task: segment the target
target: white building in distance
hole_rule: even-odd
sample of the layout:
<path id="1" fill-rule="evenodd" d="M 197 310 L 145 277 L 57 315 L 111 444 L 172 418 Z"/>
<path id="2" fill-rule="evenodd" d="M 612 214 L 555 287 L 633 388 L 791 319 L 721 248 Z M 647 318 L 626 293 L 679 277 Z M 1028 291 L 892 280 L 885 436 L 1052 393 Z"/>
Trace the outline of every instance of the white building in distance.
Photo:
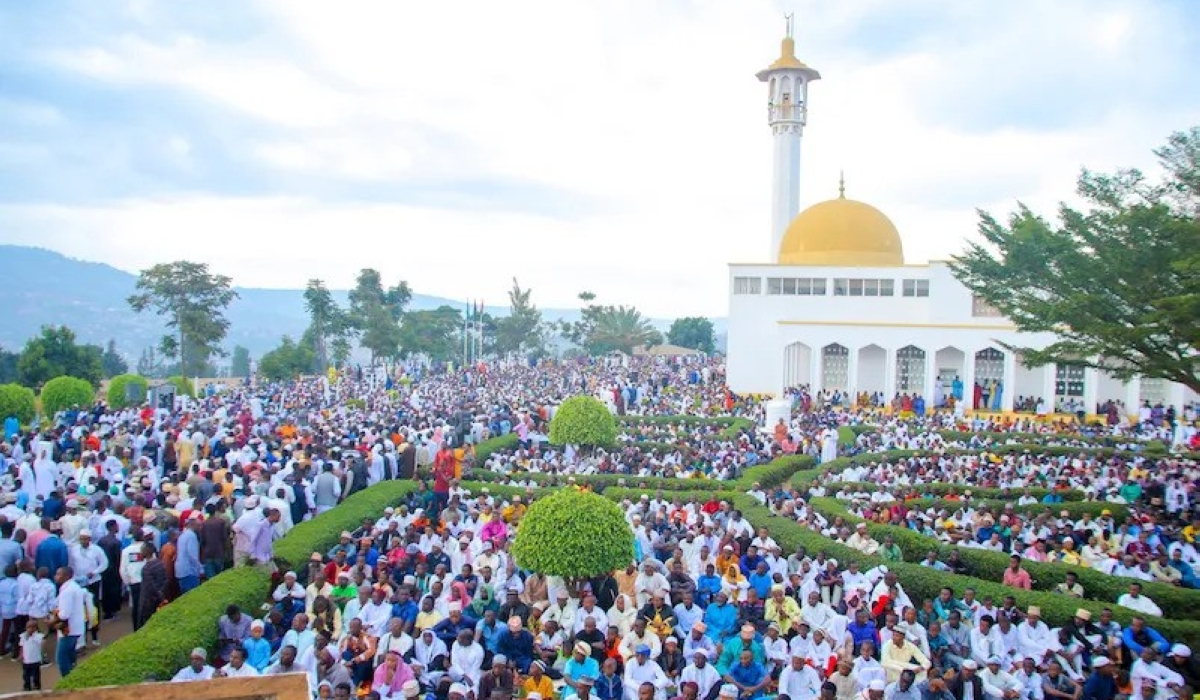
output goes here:
<path id="1" fill-rule="evenodd" d="M 1130 414 L 1147 402 L 1177 408 L 1197 400 L 1187 387 L 1157 379 L 1118 380 L 1101 371 L 1063 364 L 1026 368 L 1003 344 L 1041 348 L 1053 342 L 1052 334 L 1025 334 L 958 282 L 946 263 L 905 264 L 901 235 L 888 217 L 873 206 L 846 197 L 843 181 L 836 197 L 799 211 L 801 143 L 809 109 L 809 87 L 821 74 L 796 58 L 790 30 L 778 59 L 756 76 L 769 87 L 768 122 L 775 139 L 770 263 L 736 263 L 729 266 L 728 385 L 735 393 L 780 396 L 789 388 L 806 387 L 812 392 L 839 390 L 854 399 L 864 393 L 889 403 L 898 396 L 920 397 L 926 407 L 943 406 L 955 395 L 960 408 L 1004 412 L 1041 405 L 1041 410 L 1095 413 L 1100 405 L 1116 401 Z"/>

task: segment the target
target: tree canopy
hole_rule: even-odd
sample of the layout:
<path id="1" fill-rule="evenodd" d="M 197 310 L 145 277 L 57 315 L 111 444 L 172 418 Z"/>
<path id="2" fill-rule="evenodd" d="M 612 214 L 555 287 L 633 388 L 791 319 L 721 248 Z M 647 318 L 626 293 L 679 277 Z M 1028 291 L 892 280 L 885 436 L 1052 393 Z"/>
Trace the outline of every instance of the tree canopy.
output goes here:
<path id="1" fill-rule="evenodd" d="M 77 344 L 74 331 L 65 326 L 43 326 L 40 334 L 29 340 L 17 360 L 17 372 L 20 383 L 30 387 L 40 387 L 50 380 L 60 376 L 68 375 L 85 380 L 97 387 L 103 377 L 102 351 L 98 346 Z"/>
<path id="2" fill-rule="evenodd" d="M 235 346 L 231 354 L 230 365 L 230 372 L 233 377 L 248 377 L 251 373 L 251 358 L 250 351 L 242 345 Z"/>
<path id="3" fill-rule="evenodd" d="M 365 268 L 358 274 L 355 287 L 349 293 L 350 305 L 348 323 L 359 335 L 359 344 L 371 352 L 372 360 L 397 357 L 400 350 L 400 320 L 412 296 L 411 290 L 405 280 L 388 289 L 383 288 L 382 277 L 377 270 Z"/>
<path id="4" fill-rule="evenodd" d="M 166 326 L 174 332 L 163 335 L 158 348 L 167 357 L 178 358 L 180 371 L 186 376 L 193 376 L 203 373 L 212 355 L 224 355 L 220 345 L 230 326 L 224 312 L 238 295 L 232 288 L 230 277 L 210 273 L 207 265 L 188 261 L 177 261 L 156 265 L 140 272 L 135 293 L 128 298 L 128 303 L 135 312 L 150 310 L 167 318 Z"/>
<path id="5" fill-rule="evenodd" d="M 512 289 L 508 292 L 510 311 L 508 316 L 500 318 L 495 321 L 494 341 L 493 348 L 496 353 L 503 355 L 512 354 L 539 355 L 545 352 L 545 330 L 541 311 L 531 301 L 531 289 L 522 289 L 514 277 Z"/>
<path id="6" fill-rule="evenodd" d="M 102 370 L 104 378 L 111 378 L 128 372 L 128 363 L 121 354 L 117 351 L 115 340 L 110 339 L 105 347 L 101 359 Z"/>
<path id="7" fill-rule="evenodd" d="M 403 313 L 399 336 L 400 356 L 425 355 L 436 361 L 447 361 L 461 356 L 462 343 L 461 336 L 463 322 L 461 312 L 457 309 L 443 304 L 436 309 L 407 311 Z"/>
<path id="8" fill-rule="evenodd" d="M 1136 375 L 1176 381 L 1200 392 L 1197 371 L 1200 343 L 1200 129 L 1172 134 L 1165 146 L 1155 152 L 1163 169 L 1162 180 L 1152 181 L 1135 168 L 1102 175 L 1084 170 L 1078 181 L 1078 193 L 1086 205 L 1080 210 L 1062 203 L 1055 222 L 1040 217 L 1023 205 L 1004 223 L 981 211 L 981 242 L 970 244 L 966 252 L 952 261 L 951 269 L 973 293 L 991 305 L 1025 332 L 1054 332 L 1059 340 L 1042 350 L 1019 346 L 1008 348 L 1022 353 L 1026 364 L 1068 363 L 1103 369 L 1124 380 Z"/>
<path id="9" fill-rule="evenodd" d="M 615 351 L 631 353 L 635 347 L 655 345 L 662 342 L 662 336 L 653 326 L 635 307 L 594 304 L 595 296 L 592 292 L 582 292 L 578 299 L 588 304 L 582 310 L 580 320 L 573 322 L 562 322 L 559 328 L 566 339 L 580 346 L 590 355 L 601 355 Z"/>
<path id="10" fill-rule="evenodd" d="M 713 323 L 709 319 L 701 317 L 684 317 L 675 319 L 668 331 L 667 337 L 668 343 L 682 347 L 694 349 L 709 354 L 713 353 L 715 349 L 715 339 Z"/>
<path id="11" fill-rule="evenodd" d="M 300 375 L 310 373 L 314 363 L 314 353 L 311 347 L 297 343 L 289 337 L 284 335 L 279 346 L 263 355 L 258 364 L 258 374 L 270 380 L 281 380 L 293 378 Z"/>
<path id="12" fill-rule="evenodd" d="M 575 580 L 607 574 L 627 566 L 634 560 L 633 533 L 617 503 L 601 496 L 567 487 L 536 500 L 522 518 L 512 548 L 512 553 L 518 566 L 524 569 Z"/>

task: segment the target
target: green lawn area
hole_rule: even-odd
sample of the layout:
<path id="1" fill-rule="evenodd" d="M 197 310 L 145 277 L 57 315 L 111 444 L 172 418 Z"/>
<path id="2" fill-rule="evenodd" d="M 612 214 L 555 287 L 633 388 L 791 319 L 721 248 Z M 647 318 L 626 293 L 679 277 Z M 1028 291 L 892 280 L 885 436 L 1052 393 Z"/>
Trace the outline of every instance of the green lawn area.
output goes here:
<path id="1" fill-rule="evenodd" d="M 840 426 L 838 429 L 838 443 L 844 445 L 854 445 L 856 438 L 856 433 L 849 426 Z"/>

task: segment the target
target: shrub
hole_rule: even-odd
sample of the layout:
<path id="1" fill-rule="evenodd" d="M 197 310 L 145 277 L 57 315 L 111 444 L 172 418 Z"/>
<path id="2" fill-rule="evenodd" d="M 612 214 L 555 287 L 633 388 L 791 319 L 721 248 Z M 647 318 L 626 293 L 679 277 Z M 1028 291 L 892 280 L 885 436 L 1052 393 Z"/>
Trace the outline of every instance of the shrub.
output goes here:
<path id="1" fill-rule="evenodd" d="M 164 380 L 175 387 L 177 395 L 192 397 L 196 396 L 194 384 L 191 380 L 181 376 L 172 376 Z"/>
<path id="2" fill-rule="evenodd" d="M 959 596 L 966 587 L 974 588 L 980 599 L 988 595 L 999 601 L 1012 594 L 1020 606 L 1036 605 L 1041 607 L 1044 621 L 1051 627 L 1060 626 L 1068 622 L 1077 608 L 1086 608 L 1097 617 L 1104 607 L 1112 608 L 1116 621 L 1126 626 L 1136 613 L 1109 602 L 1079 600 L 1045 591 L 1029 591 L 1008 587 L 998 582 L 999 577 L 989 580 L 977 573 L 974 577 L 949 574 L 908 562 L 888 562 L 879 557 L 864 555 L 791 520 L 775 516 L 765 507 L 747 495 L 739 494 L 732 497 L 733 505 L 740 510 L 754 527 L 766 527 L 785 552 L 793 552 L 801 545 L 811 554 L 822 550 L 843 565 L 851 561 L 857 562 L 863 571 L 884 564 L 897 574 L 905 591 L 915 603 L 936 597 L 943 586 L 951 586 Z M 1185 620 L 1155 619 L 1149 624 L 1171 640 L 1195 646 L 1200 643 L 1200 623 L 1193 619 Z M 970 551 L 960 547 L 960 554 Z"/>
<path id="3" fill-rule="evenodd" d="M 612 501 L 594 494 L 567 487 L 536 501 L 522 519 L 511 549 L 516 563 L 523 569 L 569 578 L 579 578 L 605 574 L 626 566 L 634 560 L 633 533 L 620 508 Z"/>
<path id="4" fill-rule="evenodd" d="M 177 670 L 187 664 L 191 650 L 199 646 L 215 652 L 217 645 L 217 621 L 229 604 L 236 604 L 252 616 L 269 593 L 271 577 L 264 567 L 239 567 L 224 572 L 156 612 L 146 625 L 135 633 L 123 636 L 82 661 L 55 689 L 62 690 L 142 683 L 151 674 L 160 680 L 169 680 Z"/>
<path id="5" fill-rule="evenodd" d="M 36 411 L 36 397 L 31 389 L 15 383 L 0 385 L 0 423 L 10 417 L 15 417 L 21 425 L 28 425 L 33 421 Z"/>
<path id="6" fill-rule="evenodd" d="M 549 439 L 553 445 L 575 445 L 591 447 L 610 447 L 615 443 L 617 435 L 616 419 L 602 402 L 592 396 L 575 396 L 565 400 L 558 409 L 550 423 Z"/>
<path id="7" fill-rule="evenodd" d="M 880 541 L 890 535 L 903 552 L 905 562 L 919 563 L 929 550 L 935 550 L 943 560 L 952 551 L 957 551 L 961 559 L 967 563 L 973 575 L 989 580 L 1000 580 L 1010 562 L 1010 554 L 996 551 L 949 545 L 905 527 L 868 522 L 868 530 L 872 537 Z M 1036 590 L 1052 591 L 1057 584 L 1064 582 L 1068 572 L 1076 573 L 1088 599 L 1113 604 L 1119 596 L 1128 591 L 1129 580 L 1114 576 L 1091 569 L 1058 563 L 1046 563 L 1023 560 L 1022 565 L 1029 573 Z M 1144 582 L 1142 591 L 1157 603 L 1170 618 L 1200 618 L 1200 591 L 1175 587 L 1157 582 Z M 851 526 L 864 520 L 849 513 L 841 502 L 831 498 L 814 498 L 809 501 L 809 506 L 830 520 L 841 515 Z"/>
<path id="8" fill-rule="evenodd" d="M 355 398 L 351 398 L 344 402 L 347 408 L 358 409 L 363 409 L 367 406 L 363 399 Z"/>
<path id="9" fill-rule="evenodd" d="M 147 395 L 148 381 L 139 375 L 131 374 L 122 374 L 111 379 L 106 394 L 107 402 L 110 407 L 118 409 L 139 405 L 139 402 L 127 400 L 127 387 L 132 386 L 140 386 L 143 398 Z"/>
<path id="10" fill-rule="evenodd" d="M 82 407 L 90 406 L 94 400 L 95 392 L 91 384 L 86 380 L 65 376 L 61 376 L 50 380 L 43 386 L 41 393 L 42 409 L 47 415 L 52 416 L 58 412 L 76 405 Z"/>

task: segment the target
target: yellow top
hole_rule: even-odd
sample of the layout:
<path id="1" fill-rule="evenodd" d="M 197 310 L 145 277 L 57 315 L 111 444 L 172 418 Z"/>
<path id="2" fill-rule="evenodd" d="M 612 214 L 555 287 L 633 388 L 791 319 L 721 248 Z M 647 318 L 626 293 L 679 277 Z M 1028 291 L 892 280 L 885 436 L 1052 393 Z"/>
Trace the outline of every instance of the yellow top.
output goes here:
<path id="1" fill-rule="evenodd" d="M 782 239 L 778 256 L 778 264 L 837 266 L 899 266 L 904 264 L 902 242 L 896 227 L 886 215 L 869 204 L 845 198 L 844 193 L 837 198 L 815 204 L 797 215 L 789 225 Z"/>
<path id="2" fill-rule="evenodd" d="M 803 68 L 807 67 L 803 62 L 796 58 L 795 53 L 795 43 L 793 38 L 789 36 L 782 39 L 781 52 L 780 57 L 773 63 L 769 66 L 768 70 L 773 70 L 787 68 Z"/>

